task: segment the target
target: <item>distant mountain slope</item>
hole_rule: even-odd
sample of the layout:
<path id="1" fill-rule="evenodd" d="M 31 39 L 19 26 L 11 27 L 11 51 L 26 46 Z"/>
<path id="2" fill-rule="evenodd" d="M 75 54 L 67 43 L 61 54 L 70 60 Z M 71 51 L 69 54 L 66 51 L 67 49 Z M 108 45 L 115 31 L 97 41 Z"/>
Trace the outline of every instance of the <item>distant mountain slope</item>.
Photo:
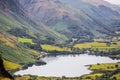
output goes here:
<path id="1" fill-rule="evenodd" d="M 42 22 L 47 26 L 60 33 L 68 37 L 68 38 L 72 38 L 73 37 L 78 38 L 82 36 L 96 37 L 100 37 L 100 36 L 104 37 L 110 35 L 108 36 L 112 36 L 116 34 L 115 33 L 113 25 L 117 20 L 117 23 L 120 19 L 120 15 L 118 10 L 116 10 L 120 8 L 119 7 L 112 5 L 102 0 L 93 0 L 89 1 L 85 0 L 75 0 L 77 1 L 71 0 L 20 0 L 20 2 L 21 4 L 31 17 L 38 22 Z"/>
<path id="2" fill-rule="evenodd" d="M 10 1 L 8 0 L 9 1 L 5 0 L 1 0 L 0 3 L 0 18 L 1 16 L 0 20 L 0 24 L 1 30 L 9 31 L 11 29 L 15 28 L 19 28 L 26 29 L 29 35 L 34 36 L 32 37 L 36 37 L 36 34 L 38 34 L 43 38 L 51 37 L 51 38 L 55 39 L 56 42 L 58 42 L 60 41 L 58 40 L 63 41 L 67 39 L 62 35 L 55 31 L 47 27 L 41 22 L 37 23 L 39 22 L 36 22 L 29 17 L 28 14 L 19 3 L 17 0 Z"/>

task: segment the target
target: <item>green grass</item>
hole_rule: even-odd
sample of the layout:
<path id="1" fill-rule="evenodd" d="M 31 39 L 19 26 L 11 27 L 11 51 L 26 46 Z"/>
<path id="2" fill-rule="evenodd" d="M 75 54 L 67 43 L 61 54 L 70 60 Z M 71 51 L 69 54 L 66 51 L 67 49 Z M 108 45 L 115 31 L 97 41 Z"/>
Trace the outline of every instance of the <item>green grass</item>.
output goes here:
<path id="1" fill-rule="evenodd" d="M 42 49 L 46 51 L 70 51 L 71 53 L 71 49 L 66 47 L 62 48 L 58 46 L 56 46 L 44 44 L 45 45 L 41 45 Z"/>
<path id="2" fill-rule="evenodd" d="M 15 47 L 11 47 L 5 44 L 4 42 L 0 41 L 0 53 L 4 59 L 5 59 L 12 62 L 20 64 L 18 63 L 22 63 L 26 64 L 24 63 L 34 62 L 35 60 L 33 56 L 29 54 L 32 52 L 30 52 L 26 49 L 25 48 L 23 45 L 17 44 L 17 46 Z"/>
<path id="3" fill-rule="evenodd" d="M 75 44 L 74 47 L 77 48 L 83 49 L 84 48 L 90 48 L 98 46 L 99 47 L 100 46 L 101 47 L 105 47 L 107 45 L 104 43 L 92 42 L 86 42 L 88 43 Z"/>
<path id="4" fill-rule="evenodd" d="M 18 38 L 18 42 L 24 43 L 28 43 L 33 44 L 35 43 L 31 40 L 33 39 L 25 38 Z"/>
<path id="5" fill-rule="evenodd" d="M 92 47 L 93 50 L 108 50 L 115 49 L 119 49 L 119 47 L 111 46 L 101 47 L 97 46 L 99 47 Z"/>
<path id="6" fill-rule="evenodd" d="M 3 60 L 3 62 L 5 69 L 9 70 L 18 69 L 22 67 L 22 66 L 16 63 L 11 62 L 6 60 Z"/>
<path id="7" fill-rule="evenodd" d="M 100 71 L 114 71 L 118 69 L 120 69 L 120 63 L 104 63 L 100 64 L 95 64 L 91 65 L 89 69 L 91 70 Z M 116 66 L 117 64 L 117 68 Z"/>
<path id="8" fill-rule="evenodd" d="M 16 14 L 13 13 L 11 14 L 15 16 L 13 18 L 11 15 L 7 15 L 2 12 L 0 12 L 0 31 L 8 31 L 14 28 L 22 28 L 20 29 L 24 28 L 29 31 L 26 33 L 33 37 L 37 37 L 35 35 L 35 33 L 39 33 L 41 37 L 42 36 L 44 38 L 46 38 L 46 36 L 49 36 L 55 39 L 55 41 L 54 42 L 58 44 L 62 44 L 65 43 L 65 42 L 68 38 L 66 36 L 55 31 L 50 28 L 46 27 L 48 26 L 43 25 L 40 23 L 35 24 L 29 19 L 25 19 L 20 16 Z M 41 38 L 38 39 L 43 40 Z M 39 27 L 40 26 L 42 27 Z"/>
<path id="9" fill-rule="evenodd" d="M 14 19 L 11 17 L 9 17 L 0 12 L 0 28 L 3 30 L 8 30 L 14 27 L 18 27 L 19 28 L 20 27 L 20 23 L 19 23 Z"/>
<path id="10" fill-rule="evenodd" d="M 37 79 L 35 80 L 57 80 L 59 78 L 55 77 L 52 77 L 48 78 L 44 77 L 37 77 Z"/>
<path id="11" fill-rule="evenodd" d="M 92 70 L 93 72 L 89 74 L 86 74 L 80 77 L 83 79 L 81 80 L 120 80 L 120 73 L 116 70 L 119 70 L 120 68 L 120 63 L 119 62 L 117 63 L 108 63 L 94 64 L 90 65 L 89 70 Z M 104 79 L 106 78 L 102 76 L 105 76 L 107 77 L 107 79 Z M 115 77 L 117 79 L 112 79 Z M 105 75 L 110 75 L 108 76 Z"/>
<path id="12" fill-rule="evenodd" d="M 93 74 L 89 74 L 81 76 L 82 80 L 96 80 L 96 77 L 100 77 L 104 74 L 102 73 L 91 73 Z"/>
<path id="13" fill-rule="evenodd" d="M 115 45 L 113 45 L 113 44 L 109 46 L 107 45 L 105 44 L 107 43 L 102 42 L 104 43 L 94 42 L 86 42 L 88 43 L 75 44 L 74 47 L 77 48 L 82 49 L 86 48 L 90 48 L 94 50 L 107 50 L 116 49 L 120 49 L 120 42 L 116 42 L 118 43 Z"/>
<path id="14" fill-rule="evenodd" d="M 54 25 L 55 26 L 50 26 L 51 28 L 57 31 L 63 31 L 63 30 L 68 32 L 70 31 L 66 28 L 68 27 L 66 23 L 62 21 L 60 21 L 60 22 Z"/>
<path id="15" fill-rule="evenodd" d="M 115 76 L 116 80 L 120 80 L 120 73 L 113 75 L 110 79 L 114 80 L 113 79 Z"/>

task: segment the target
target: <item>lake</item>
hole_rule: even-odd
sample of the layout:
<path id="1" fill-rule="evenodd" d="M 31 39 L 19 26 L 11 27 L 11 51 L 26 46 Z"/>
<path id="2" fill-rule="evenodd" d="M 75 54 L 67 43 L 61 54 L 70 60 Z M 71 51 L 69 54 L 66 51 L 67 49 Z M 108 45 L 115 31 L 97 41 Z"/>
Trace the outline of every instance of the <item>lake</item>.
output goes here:
<path id="1" fill-rule="evenodd" d="M 92 71 L 88 70 L 88 67 L 84 65 L 87 65 L 101 63 L 112 63 L 119 62 L 120 60 L 112 60 L 111 58 L 107 57 L 96 56 L 92 55 L 83 54 L 81 55 L 73 55 L 61 56 L 63 55 L 54 57 L 53 56 L 42 58 L 43 62 L 44 61 L 48 63 L 46 65 L 38 66 L 32 65 L 34 66 L 27 68 L 29 69 L 23 70 L 22 70 L 15 72 L 15 75 L 19 75 L 17 74 L 23 75 L 28 74 L 42 76 L 47 76 L 45 77 L 54 76 L 59 77 L 63 76 L 70 77 L 76 77 L 80 76 L 84 74 L 88 74 Z"/>

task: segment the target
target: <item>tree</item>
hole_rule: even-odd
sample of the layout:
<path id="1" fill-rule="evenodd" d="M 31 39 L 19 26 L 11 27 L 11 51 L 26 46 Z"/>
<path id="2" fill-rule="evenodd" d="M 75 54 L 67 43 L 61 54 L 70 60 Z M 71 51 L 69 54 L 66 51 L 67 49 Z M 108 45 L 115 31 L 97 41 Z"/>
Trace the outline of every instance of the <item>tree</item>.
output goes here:
<path id="1" fill-rule="evenodd" d="M 118 68 L 120 66 L 117 64 L 116 63 L 115 68 Z"/>

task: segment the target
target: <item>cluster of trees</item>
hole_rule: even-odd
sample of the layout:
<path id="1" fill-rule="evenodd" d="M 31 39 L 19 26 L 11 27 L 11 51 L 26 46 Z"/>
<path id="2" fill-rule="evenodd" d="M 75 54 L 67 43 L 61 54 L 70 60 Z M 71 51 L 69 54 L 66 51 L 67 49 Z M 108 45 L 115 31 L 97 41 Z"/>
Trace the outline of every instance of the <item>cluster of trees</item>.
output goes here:
<path id="1" fill-rule="evenodd" d="M 91 54 L 95 55 L 106 56 L 108 56 L 114 59 L 120 58 L 120 57 L 116 57 L 114 56 L 119 55 L 120 51 L 120 50 L 112 49 L 106 52 L 104 51 L 96 51 L 98 50 L 94 51 L 95 52 Z"/>
<path id="2" fill-rule="evenodd" d="M 40 51 L 41 49 L 40 43 L 41 44 L 54 44 L 55 43 L 55 39 L 51 37 L 47 36 L 44 37 L 47 38 L 43 40 L 39 38 L 42 36 L 38 33 L 33 35 L 36 35 L 34 37 L 29 34 L 29 30 L 25 28 L 14 28 L 10 30 L 7 32 L 15 36 L 20 37 L 24 37 L 32 39 L 35 44 L 25 43 L 23 44 L 26 46 L 32 49 Z"/>
<path id="3" fill-rule="evenodd" d="M 120 69 L 115 70 L 117 71 L 109 72 L 104 72 L 106 73 L 102 76 L 96 79 L 97 80 L 118 80 L 117 77 L 114 76 L 115 75 L 119 73 L 120 71 Z M 113 75 L 114 77 L 112 77 Z"/>
<path id="4" fill-rule="evenodd" d="M 32 36 L 27 33 L 29 32 L 28 29 L 24 28 L 14 28 L 10 30 L 7 32 L 13 35 L 18 37 L 22 37 L 33 38 Z"/>
<path id="5" fill-rule="evenodd" d="M 92 36 L 90 37 L 95 36 L 88 30 L 84 30 L 78 26 L 76 25 L 72 25 L 72 27 L 71 25 L 68 29 L 73 33 L 68 35 L 72 35 L 72 37 L 76 38 L 80 38 L 82 36 Z"/>
<path id="6" fill-rule="evenodd" d="M 41 51 L 42 49 L 40 45 L 41 44 L 36 44 L 24 43 L 24 45 L 31 49 L 38 50 L 36 51 Z"/>
<path id="7" fill-rule="evenodd" d="M 43 39 L 42 40 L 41 35 L 42 34 L 38 33 L 33 34 L 37 37 L 33 39 L 33 42 L 40 44 L 55 44 L 55 39 L 52 37 L 48 36 L 44 36 L 45 39 Z"/>

